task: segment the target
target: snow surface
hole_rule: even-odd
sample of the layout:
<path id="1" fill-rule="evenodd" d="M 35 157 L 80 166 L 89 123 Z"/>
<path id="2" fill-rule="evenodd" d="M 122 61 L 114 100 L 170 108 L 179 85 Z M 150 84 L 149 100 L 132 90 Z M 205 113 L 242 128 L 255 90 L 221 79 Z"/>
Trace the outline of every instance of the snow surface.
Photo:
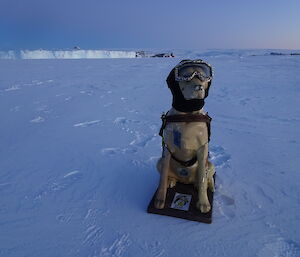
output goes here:
<path id="1" fill-rule="evenodd" d="M 208 56 L 195 52 L 185 52 L 178 58 L 112 59 L 86 60 L 0 60 L 0 257 L 113 256 L 147 256 L 151 257 L 176 256 L 256 256 L 261 257 L 276 256 L 293 257 L 300 256 L 300 237 L 299 140 L 300 56 L 263 56 L 235 55 L 220 51 Z M 210 225 L 147 213 L 146 208 L 156 189 L 159 179 L 155 166 L 161 152 L 159 133 L 161 112 L 169 110 L 171 103 L 171 95 L 166 86 L 165 79 L 172 67 L 185 57 L 202 57 L 215 67 L 215 76 L 205 108 L 213 118 L 210 148 L 212 160 L 216 167 L 216 189 L 213 212 L 213 221 Z"/>

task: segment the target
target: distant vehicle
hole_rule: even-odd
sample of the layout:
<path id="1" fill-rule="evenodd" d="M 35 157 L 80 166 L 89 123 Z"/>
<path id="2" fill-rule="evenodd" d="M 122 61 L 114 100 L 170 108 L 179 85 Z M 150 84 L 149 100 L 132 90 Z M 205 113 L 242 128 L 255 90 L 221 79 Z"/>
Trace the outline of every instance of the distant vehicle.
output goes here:
<path id="1" fill-rule="evenodd" d="M 138 58 L 153 57 L 158 57 L 162 58 L 167 57 L 167 58 L 171 57 L 175 57 L 173 53 L 172 52 L 170 53 L 159 53 L 157 54 L 147 53 L 144 51 L 136 51 L 136 56 L 134 57 Z"/>
<path id="2" fill-rule="evenodd" d="M 165 57 L 170 58 L 171 57 L 175 57 L 173 53 L 159 53 L 161 54 L 156 54 L 150 57 Z"/>
<path id="3" fill-rule="evenodd" d="M 146 55 L 145 51 L 137 51 L 136 54 L 136 58 L 142 57 L 146 57 Z"/>

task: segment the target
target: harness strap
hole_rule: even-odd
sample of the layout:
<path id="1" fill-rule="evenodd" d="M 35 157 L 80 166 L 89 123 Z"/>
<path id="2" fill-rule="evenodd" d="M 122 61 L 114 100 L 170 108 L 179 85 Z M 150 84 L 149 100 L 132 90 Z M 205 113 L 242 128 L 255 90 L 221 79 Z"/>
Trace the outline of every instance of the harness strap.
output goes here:
<path id="1" fill-rule="evenodd" d="M 162 123 L 159 134 L 162 138 L 163 136 L 163 131 L 165 128 L 168 122 L 204 122 L 207 124 L 208 134 L 208 142 L 210 141 L 211 129 L 210 124 L 212 119 L 208 114 L 202 115 L 204 114 L 194 114 L 178 115 L 174 115 L 166 116 L 168 115 L 168 111 L 165 115 L 164 112 L 161 117 Z"/>
<path id="2" fill-rule="evenodd" d="M 165 118 L 167 122 L 204 122 L 208 123 L 212 120 L 210 116 L 209 117 L 207 113 L 206 115 L 200 114 L 187 114 L 185 115 L 174 115 L 166 116 Z"/>
<path id="3" fill-rule="evenodd" d="M 159 134 L 163 139 L 163 131 L 165 128 L 167 124 L 166 118 L 169 112 L 165 113 L 167 114 L 163 113 L 161 116 L 162 123 L 159 133 Z"/>
<path id="4" fill-rule="evenodd" d="M 189 167 L 193 165 L 197 162 L 197 156 L 195 156 L 191 159 L 187 161 L 184 161 L 180 160 L 174 156 L 168 148 L 169 147 L 166 147 L 170 154 L 172 158 L 173 159 L 179 163 L 183 166 L 185 167 Z"/>
<path id="5" fill-rule="evenodd" d="M 171 122 L 205 122 L 207 126 L 208 134 L 208 141 L 210 141 L 211 130 L 210 127 L 210 123 L 212 119 L 208 114 L 202 115 L 204 114 L 196 114 L 176 115 L 172 115 L 168 116 L 168 111 L 165 115 L 164 112 L 161 117 L 162 121 L 162 126 L 161 126 L 159 134 L 162 138 L 162 142 L 163 148 L 165 145 L 167 149 L 171 155 L 172 158 L 186 168 L 195 164 L 197 160 L 197 156 L 194 156 L 191 160 L 185 161 L 180 160 L 174 156 L 165 144 L 163 136 L 163 131 L 168 123 Z"/>

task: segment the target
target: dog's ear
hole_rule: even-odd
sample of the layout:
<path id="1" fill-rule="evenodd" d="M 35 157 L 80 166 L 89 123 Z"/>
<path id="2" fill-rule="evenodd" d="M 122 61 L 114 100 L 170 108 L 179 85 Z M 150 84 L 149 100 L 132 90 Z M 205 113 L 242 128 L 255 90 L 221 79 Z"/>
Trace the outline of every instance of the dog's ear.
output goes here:
<path id="1" fill-rule="evenodd" d="M 209 81 L 208 84 L 208 86 L 206 90 L 205 91 L 205 97 L 203 98 L 206 98 L 208 96 L 211 83 L 211 81 Z"/>
<path id="2" fill-rule="evenodd" d="M 175 68 L 173 68 L 170 72 L 166 80 L 168 87 L 171 88 L 174 86 L 175 82 Z"/>

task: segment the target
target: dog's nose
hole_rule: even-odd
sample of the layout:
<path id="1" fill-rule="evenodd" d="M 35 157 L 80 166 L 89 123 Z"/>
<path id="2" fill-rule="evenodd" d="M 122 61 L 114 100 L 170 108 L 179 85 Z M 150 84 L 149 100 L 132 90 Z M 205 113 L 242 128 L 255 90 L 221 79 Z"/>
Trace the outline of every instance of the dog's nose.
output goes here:
<path id="1" fill-rule="evenodd" d="M 196 88 L 194 89 L 198 91 L 203 89 L 202 86 L 197 85 L 194 87 Z"/>

